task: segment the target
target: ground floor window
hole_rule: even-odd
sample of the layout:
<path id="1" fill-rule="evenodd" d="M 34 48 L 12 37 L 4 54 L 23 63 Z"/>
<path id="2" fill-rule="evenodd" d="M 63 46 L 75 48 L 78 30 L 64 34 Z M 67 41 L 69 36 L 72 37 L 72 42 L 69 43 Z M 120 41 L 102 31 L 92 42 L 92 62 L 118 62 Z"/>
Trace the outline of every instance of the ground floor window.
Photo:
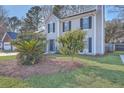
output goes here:
<path id="1" fill-rule="evenodd" d="M 90 36 L 88 39 L 88 47 L 89 53 L 92 53 L 92 38 Z"/>
<path id="2" fill-rule="evenodd" d="M 53 39 L 49 40 L 49 51 L 55 51 L 55 41 L 56 40 Z"/>

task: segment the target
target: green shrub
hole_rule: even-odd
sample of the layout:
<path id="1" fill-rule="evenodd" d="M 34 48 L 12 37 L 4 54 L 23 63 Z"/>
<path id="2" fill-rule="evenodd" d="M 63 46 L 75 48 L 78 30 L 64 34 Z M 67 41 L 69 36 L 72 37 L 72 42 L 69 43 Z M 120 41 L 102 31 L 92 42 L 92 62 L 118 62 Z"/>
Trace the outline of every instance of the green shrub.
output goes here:
<path id="1" fill-rule="evenodd" d="M 41 59 L 43 55 L 45 48 L 45 44 L 46 46 L 45 42 L 45 38 L 42 34 L 41 36 L 43 37 L 39 37 L 37 34 L 33 34 L 35 35 L 31 38 L 29 39 L 24 39 L 22 40 L 20 39 L 15 42 L 16 48 L 17 48 L 16 51 L 20 53 L 17 55 L 17 58 L 19 62 L 20 63 L 24 65 L 30 65 L 35 64 L 41 61 Z"/>
<path id="2" fill-rule="evenodd" d="M 69 31 L 67 32 L 63 35 L 58 38 L 58 41 L 60 45 L 59 48 L 61 54 L 72 56 L 72 60 L 73 58 L 73 56 L 77 54 L 78 54 L 79 51 L 83 50 L 84 46 L 85 33 L 83 31 L 79 30 L 72 30 L 74 31 Z"/>

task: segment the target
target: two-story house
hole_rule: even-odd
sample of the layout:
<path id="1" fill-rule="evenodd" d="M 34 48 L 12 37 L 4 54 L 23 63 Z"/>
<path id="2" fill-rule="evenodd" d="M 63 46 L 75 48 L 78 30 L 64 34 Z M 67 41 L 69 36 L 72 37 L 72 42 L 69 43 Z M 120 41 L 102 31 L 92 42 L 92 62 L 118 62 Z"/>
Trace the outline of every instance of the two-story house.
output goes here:
<path id="1" fill-rule="evenodd" d="M 80 9 L 79 13 L 68 12 L 71 14 L 65 16 L 65 15 L 62 16 L 58 18 L 58 17 L 53 14 L 49 15 L 49 16 L 46 20 L 46 28 L 45 35 L 46 33 L 48 43 L 47 44 L 46 53 L 56 53 L 58 51 L 59 47 L 59 43 L 57 42 L 57 38 L 65 33 L 65 32 L 70 31 L 76 29 L 81 29 L 86 32 L 86 36 L 85 41 L 84 41 L 86 45 L 85 44 L 85 49 L 84 49 L 78 53 L 82 54 L 91 55 L 103 55 L 105 50 L 104 49 L 104 31 L 104 7 L 99 5 L 100 6 L 95 5 L 93 6 L 87 5 L 89 6 L 84 5 L 83 7 L 82 5 L 82 9 Z M 62 13 L 66 12 L 66 10 L 61 12 Z"/>

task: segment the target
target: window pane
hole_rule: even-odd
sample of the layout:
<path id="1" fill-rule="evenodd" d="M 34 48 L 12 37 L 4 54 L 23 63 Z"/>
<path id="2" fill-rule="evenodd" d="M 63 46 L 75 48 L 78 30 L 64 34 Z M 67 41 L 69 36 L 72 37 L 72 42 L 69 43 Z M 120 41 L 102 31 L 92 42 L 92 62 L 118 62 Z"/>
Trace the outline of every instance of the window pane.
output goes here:
<path id="1" fill-rule="evenodd" d="M 53 32 L 53 24 L 50 24 L 50 32 Z"/>
<path id="2" fill-rule="evenodd" d="M 89 27 L 89 18 L 83 18 L 83 23 L 82 21 L 83 29 L 88 29 Z"/>
<path id="3" fill-rule="evenodd" d="M 69 31 L 69 22 L 65 22 L 64 25 L 64 31 Z"/>

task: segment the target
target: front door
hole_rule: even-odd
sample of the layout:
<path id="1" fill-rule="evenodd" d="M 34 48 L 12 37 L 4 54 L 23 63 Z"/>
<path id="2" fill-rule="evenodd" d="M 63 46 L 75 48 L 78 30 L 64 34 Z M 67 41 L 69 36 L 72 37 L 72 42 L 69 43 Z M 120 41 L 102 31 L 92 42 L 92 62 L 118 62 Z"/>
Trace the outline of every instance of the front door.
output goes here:
<path id="1" fill-rule="evenodd" d="M 50 39 L 49 45 L 49 49 L 50 51 L 54 51 L 55 49 L 55 43 L 53 39 L 51 41 Z"/>

